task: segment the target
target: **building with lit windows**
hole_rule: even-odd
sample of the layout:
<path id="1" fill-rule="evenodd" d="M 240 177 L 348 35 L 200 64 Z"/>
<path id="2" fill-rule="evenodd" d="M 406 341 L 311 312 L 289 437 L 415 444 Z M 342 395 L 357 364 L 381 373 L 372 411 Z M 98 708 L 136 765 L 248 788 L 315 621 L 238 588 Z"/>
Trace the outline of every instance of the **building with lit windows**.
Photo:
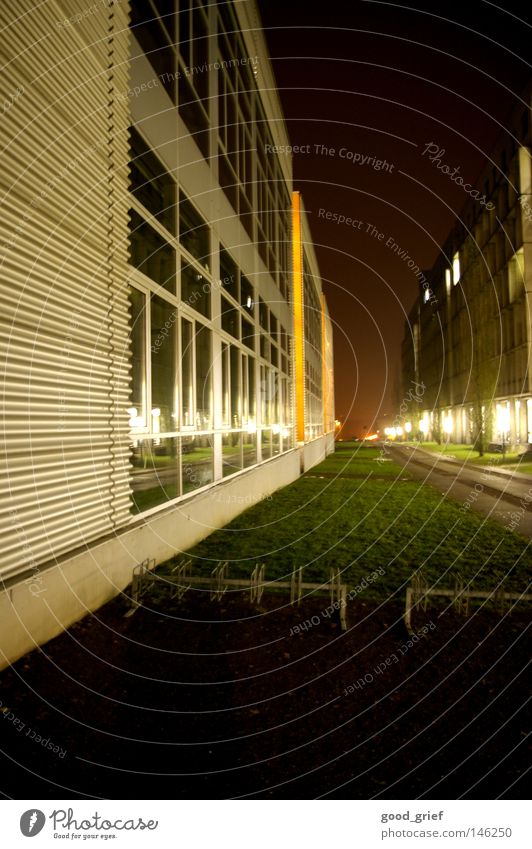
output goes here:
<path id="1" fill-rule="evenodd" d="M 532 337 L 531 312 L 532 284 L 532 202 L 530 110 L 532 91 L 530 87 L 492 154 L 475 190 L 448 238 L 434 267 L 423 275 L 429 286 L 420 286 L 419 295 L 406 321 L 402 352 L 403 396 L 408 398 L 408 388 L 417 383 L 423 400 L 410 403 L 408 412 L 413 434 L 422 439 L 479 444 L 479 436 L 486 445 L 527 449 L 532 441 L 532 378 L 531 369 Z"/>
<path id="2" fill-rule="evenodd" d="M 148 558 L 154 565 L 186 549 L 255 501 L 291 482 L 334 449 L 333 332 L 302 200 L 293 190 L 290 158 L 274 153 L 287 147 L 288 139 L 255 3 L 172 2 L 111 0 L 88 6 L 80 0 L 53 0 L 20 13 L 20 5 L 11 0 L 0 6 L 0 21 L 12 52 L 3 72 L 5 90 L 14 93 L 2 121 L 3 170 L 2 267 L 3 456 L 6 483 L 2 495 L 3 548 L 0 557 L 0 661 L 10 662 L 126 588 L 135 565 Z"/>

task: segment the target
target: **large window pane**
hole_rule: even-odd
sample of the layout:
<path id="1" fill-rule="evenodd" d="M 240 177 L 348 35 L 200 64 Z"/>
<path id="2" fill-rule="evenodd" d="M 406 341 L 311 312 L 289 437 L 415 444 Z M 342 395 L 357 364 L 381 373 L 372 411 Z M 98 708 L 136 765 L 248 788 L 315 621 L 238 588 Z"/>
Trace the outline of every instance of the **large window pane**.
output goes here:
<path id="1" fill-rule="evenodd" d="M 230 426 L 231 420 L 230 386 L 230 364 L 229 345 L 222 343 L 221 357 L 222 361 L 222 425 L 227 427 Z"/>
<path id="2" fill-rule="evenodd" d="M 210 266 L 210 234 L 209 229 L 201 216 L 184 195 L 180 192 L 180 211 L 179 215 L 180 225 L 180 241 L 183 247 L 197 260 L 205 267 L 209 270 Z"/>
<path id="3" fill-rule="evenodd" d="M 212 354 L 211 331 L 201 325 L 196 324 L 196 427 L 201 430 L 211 429 L 212 423 Z"/>
<path id="4" fill-rule="evenodd" d="M 213 481 L 213 456 L 212 435 L 195 437 L 182 437 L 181 442 L 182 455 L 181 460 L 182 488 L 183 494 L 207 485 Z"/>
<path id="5" fill-rule="evenodd" d="M 151 427 L 153 433 L 175 432 L 178 428 L 176 413 L 176 323 L 177 317 L 176 308 L 156 296 L 152 295 L 151 300 L 151 369 L 152 391 Z"/>
<path id="6" fill-rule="evenodd" d="M 171 98 L 175 103 L 176 54 L 168 36 L 154 12 L 148 0 L 135 0 L 131 5 L 131 15 L 130 26 L 134 35 L 142 48 L 157 75 Z"/>
<path id="7" fill-rule="evenodd" d="M 239 282 L 238 267 L 231 257 L 225 250 L 220 250 L 220 277 L 223 288 L 236 300 L 239 301 Z"/>
<path id="8" fill-rule="evenodd" d="M 264 366 L 260 366 L 260 386 L 261 408 L 261 418 L 262 424 L 268 424 L 271 422 L 270 413 L 270 383 L 268 369 Z"/>
<path id="9" fill-rule="evenodd" d="M 203 4 L 195 2 L 195 0 L 180 0 L 179 6 L 180 10 L 179 19 L 179 51 L 183 60 L 188 73 L 187 74 L 199 97 L 205 99 L 208 95 L 208 88 L 209 74 L 202 71 L 208 62 L 208 25 L 205 13 L 201 8 Z"/>
<path id="10" fill-rule="evenodd" d="M 242 337 L 242 341 L 250 350 L 254 351 L 255 347 L 255 329 L 253 324 L 245 319 L 246 318 L 241 317 Z"/>
<path id="11" fill-rule="evenodd" d="M 257 460 L 257 450 L 256 445 L 257 441 L 255 433 L 249 433 L 243 432 L 243 467 L 246 468 L 256 464 Z"/>
<path id="12" fill-rule="evenodd" d="M 179 113 L 194 140 L 205 157 L 209 156 L 209 120 L 207 111 L 208 101 L 202 104 L 190 82 L 182 70 L 178 82 L 178 91 Z M 208 77 L 208 74 L 204 73 L 199 76 Z"/>
<path id="13" fill-rule="evenodd" d="M 176 26 L 175 0 L 153 0 L 154 4 L 168 33 L 171 38 L 173 43 L 175 42 Z"/>
<path id="14" fill-rule="evenodd" d="M 211 285 L 205 276 L 204 276 L 193 267 L 182 262 L 181 277 L 181 300 L 196 310 L 202 315 L 208 318 L 211 316 Z"/>
<path id="15" fill-rule="evenodd" d="M 248 279 L 243 276 L 242 275 L 240 284 L 241 288 L 241 295 L 240 302 L 243 308 L 253 317 L 255 304 L 254 297 L 254 290 L 252 285 Z"/>
<path id="16" fill-rule="evenodd" d="M 190 427 L 194 425 L 194 388 L 193 365 L 193 323 L 185 319 L 182 319 L 181 326 L 181 421 L 182 427 Z"/>
<path id="17" fill-rule="evenodd" d="M 178 462 L 178 453 L 177 437 L 168 438 L 135 440 L 132 447 L 132 467 L 131 484 L 133 495 L 133 512 L 141 512 L 175 498 L 179 495 Z"/>
<path id="18" fill-rule="evenodd" d="M 233 307 L 229 300 L 222 296 L 221 299 L 221 310 L 222 308 L 221 321 L 222 329 L 237 339 L 240 339 L 240 315 L 237 308 Z"/>
<path id="19" fill-rule="evenodd" d="M 262 458 L 263 460 L 268 459 L 272 456 L 272 434 L 271 429 L 263 429 L 261 432 L 261 444 Z"/>
<path id="20" fill-rule="evenodd" d="M 241 387 L 240 364 L 240 359 L 241 355 L 239 349 L 231 345 L 230 354 L 231 381 L 231 428 L 237 428 L 241 427 Z"/>
<path id="21" fill-rule="evenodd" d="M 160 223 L 174 235 L 176 231 L 176 215 L 175 211 L 176 197 L 176 186 L 175 182 L 154 153 L 149 148 L 135 128 L 131 128 L 131 147 L 130 188 L 133 194 Z"/>
<path id="22" fill-rule="evenodd" d="M 175 295 L 176 255 L 175 249 L 152 227 L 140 216 L 134 210 L 130 210 L 130 260 L 132 265 L 145 274 L 169 292 Z"/>
<path id="23" fill-rule="evenodd" d="M 268 308 L 262 299 L 263 298 L 259 298 L 259 322 L 262 329 L 269 332 L 269 312 Z"/>
<path id="24" fill-rule="evenodd" d="M 222 452 L 222 466 L 223 476 L 231 475 L 242 469 L 242 448 L 241 444 L 242 438 L 240 433 L 228 433 L 223 435 Z"/>
<path id="25" fill-rule="evenodd" d="M 255 385 L 256 387 L 255 372 L 255 360 L 249 356 L 248 361 L 248 418 L 251 423 L 256 424 L 256 392 Z"/>
<path id="26" fill-rule="evenodd" d="M 146 295 L 133 287 L 130 290 L 131 316 L 131 365 L 130 420 L 130 425 L 133 429 L 144 428 L 146 423 L 146 348 L 145 329 Z"/>

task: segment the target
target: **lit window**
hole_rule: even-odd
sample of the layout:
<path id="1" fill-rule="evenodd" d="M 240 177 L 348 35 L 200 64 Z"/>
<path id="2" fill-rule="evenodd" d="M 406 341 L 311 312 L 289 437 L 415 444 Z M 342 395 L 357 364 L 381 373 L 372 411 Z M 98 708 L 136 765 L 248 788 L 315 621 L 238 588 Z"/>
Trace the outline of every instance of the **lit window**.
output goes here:
<path id="1" fill-rule="evenodd" d="M 212 373 L 211 364 L 212 352 L 211 331 L 207 328 L 196 324 L 195 343 L 196 387 L 196 427 L 201 430 L 208 430 L 212 425 L 212 398 L 211 379 Z"/>
<path id="2" fill-rule="evenodd" d="M 453 285 L 455 285 L 459 282 L 460 278 L 460 261 L 459 254 L 460 253 L 456 252 L 453 258 Z"/>

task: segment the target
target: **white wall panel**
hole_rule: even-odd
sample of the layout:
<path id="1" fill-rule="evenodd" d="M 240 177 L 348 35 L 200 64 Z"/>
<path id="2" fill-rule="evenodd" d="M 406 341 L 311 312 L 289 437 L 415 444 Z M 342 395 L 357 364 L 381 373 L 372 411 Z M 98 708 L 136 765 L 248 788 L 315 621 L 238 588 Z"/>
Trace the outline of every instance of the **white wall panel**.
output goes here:
<path id="1" fill-rule="evenodd" d="M 1 170 L 0 175 L 0 392 L 2 405 L 0 443 L 2 482 L 0 493 L 0 577 L 13 577 L 128 524 L 130 503 L 128 429 L 129 358 L 128 249 L 128 105 L 121 96 L 128 88 L 128 3 L 88 5 L 82 0 L 37 4 L 24 0 L 5 0 L 0 5 L 0 61 L 8 105 L 0 125 Z"/>

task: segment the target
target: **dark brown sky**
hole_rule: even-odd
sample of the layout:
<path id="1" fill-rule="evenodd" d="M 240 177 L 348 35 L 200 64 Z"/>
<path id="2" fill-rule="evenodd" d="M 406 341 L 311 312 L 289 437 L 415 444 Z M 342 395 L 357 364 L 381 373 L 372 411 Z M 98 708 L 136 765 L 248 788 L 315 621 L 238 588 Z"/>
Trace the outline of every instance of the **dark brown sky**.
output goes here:
<path id="1" fill-rule="evenodd" d="M 390 237 L 422 268 L 430 268 L 467 196 L 421 154 L 429 141 L 445 149 L 443 161 L 474 183 L 492 147 L 532 73 L 532 11 L 529 5 L 504 0 L 504 10 L 486 0 L 465 0 L 460 4 L 414 1 L 403 6 L 370 0 L 313 3 L 300 0 L 262 0 L 259 4 L 291 141 L 295 145 L 310 145 L 310 153 L 293 155 L 295 188 L 301 190 L 309 216 L 335 333 L 336 415 L 347 422 L 344 435 L 358 435 L 364 427 L 373 428 L 378 417 L 393 412 L 392 398 L 397 386 L 404 319 L 416 296 L 417 286 L 413 273 L 385 244 Z M 393 165 L 392 172 L 340 158 L 340 148 Z M 320 218 L 320 209 L 362 221 L 356 228 Z M 316 153 L 314 144 L 335 149 L 333 154 Z M 373 233 L 372 226 L 385 237 L 379 242 Z"/>

